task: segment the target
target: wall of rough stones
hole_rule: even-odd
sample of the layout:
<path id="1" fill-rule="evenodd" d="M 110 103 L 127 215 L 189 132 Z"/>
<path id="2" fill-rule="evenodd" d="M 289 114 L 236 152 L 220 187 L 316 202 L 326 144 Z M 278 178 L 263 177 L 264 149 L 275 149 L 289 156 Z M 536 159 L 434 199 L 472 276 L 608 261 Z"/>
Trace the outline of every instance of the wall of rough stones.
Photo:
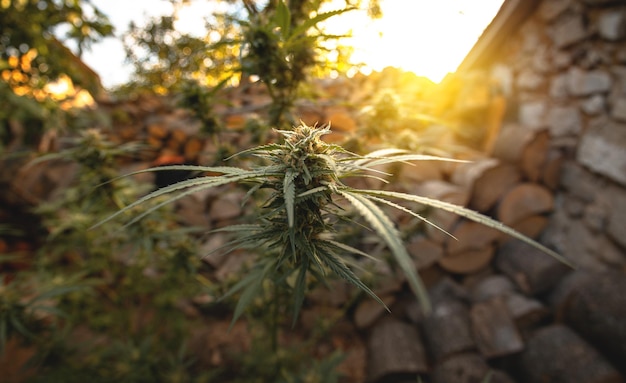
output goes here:
<path id="1" fill-rule="evenodd" d="M 516 32 L 509 37 L 486 68 L 493 83 L 497 83 L 507 100 L 507 110 L 502 129 L 546 130 L 550 135 L 550 155 L 563 158 L 560 183 L 556 193 L 556 207 L 542 240 L 567 256 L 583 268 L 600 271 L 610 268 L 626 269 L 626 3 L 622 1 L 598 0 L 547 0 L 542 2 Z"/>

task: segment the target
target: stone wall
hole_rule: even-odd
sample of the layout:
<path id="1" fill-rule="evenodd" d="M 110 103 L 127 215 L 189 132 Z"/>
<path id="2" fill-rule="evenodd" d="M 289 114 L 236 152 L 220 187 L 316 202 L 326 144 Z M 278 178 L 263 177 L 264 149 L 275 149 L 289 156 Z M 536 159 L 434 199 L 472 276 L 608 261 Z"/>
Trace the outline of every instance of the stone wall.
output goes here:
<path id="1" fill-rule="evenodd" d="M 550 134 L 551 156 L 563 157 L 560 184 L 556 192 L 556 208 L 542 241 L 569 257 L 582 268 L 597 270 L 612 268 L 626 269 L 626 3 L 622 1 L 598 0 L 545 0 L 539 4 L 535 11 L 503 45 L 485 70 L 490 74 L 493 83 L 498 83 L 507 100 L 507 110 L 502 129 L 547 130 Z"/>

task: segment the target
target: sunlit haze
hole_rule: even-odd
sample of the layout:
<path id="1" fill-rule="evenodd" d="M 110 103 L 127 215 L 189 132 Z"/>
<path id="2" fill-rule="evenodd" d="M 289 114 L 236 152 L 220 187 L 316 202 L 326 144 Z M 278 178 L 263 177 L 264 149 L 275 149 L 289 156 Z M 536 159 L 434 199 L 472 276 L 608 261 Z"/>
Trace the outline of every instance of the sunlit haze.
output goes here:
<path id="1" fill-rule="evenodd" d="M 449 72 L 454 72 L 460 63 L 497 12 L 503 0 L 381 0 L 383 16 L 380 20 L 370 20 L 364 11 L 352 11 L 337 17 L 325 27 L 328 33 L 344 34 L 350 32 L 353 37 L 343 43 L 354 47 L 353 61 L 367 64 L 366 70 L 380 70 L 388 66 L 398 67 L 438 82 Z M 131 19 L 141 26 L 148 17 L 172 13 L 172 5 L 166 0 L 93 0 L 94 4 L 107 14 L 116 28 L 118 38 L 125 31 Z M 124 54 L 121 42 L 116 38 L 109 38 L 93 46 L 93 50 L 84 54 L 84 61 L 99 73 L 105 86 L 115 86 L 128 80 L 131 72 L 130 64 L 124 63 Z M 198 35 L 204 34 L 204 18 L 217 10 L 216 1 L 192 1 L 180 14 L 176 27 L 182 31 Z M 325 10 L 338 9 L 345 3 L 341 0 L 336 0 L 326 6 Z"/>
<path id="2" fill-rule="evenodd" d="M 380 70 L 388 66 L 398 67 L 438 82 L 449 72 L 454 72 L 465 56 L 473 46 L 484 29 L 491 22 L 504 0 L 383 0 L 381 4 L 383 17 L 377 20 L 370 20 L 364 12 L 354 12 L 345 14 L 331 25 L 332 32 L 339 33 L 348 26 L 352 31 L 351 45 L 356 49 L 352 60 L 365 63 L 371 70 Z"/>

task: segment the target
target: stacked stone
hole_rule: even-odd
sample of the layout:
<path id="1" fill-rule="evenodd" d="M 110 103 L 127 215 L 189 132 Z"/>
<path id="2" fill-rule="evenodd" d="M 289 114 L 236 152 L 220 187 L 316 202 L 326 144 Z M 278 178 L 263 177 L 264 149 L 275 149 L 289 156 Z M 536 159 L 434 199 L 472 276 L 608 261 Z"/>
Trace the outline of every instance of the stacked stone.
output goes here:
<path id="1" fill-rule="evenodd" d="M 556 195 L 557 206 L 544 238 L 547 243 L 568 256 L 582 267 L 597 270 L 606 270 L 612 268 L 626 269 L 626 148 L 626 6 L 620 1 L 583 0 L 542 1 L 537 10 L 511 38 L 492 66 L 501 83 L 510 83 L 509 96 L 510 105 L 517 102 L 517 113 L 509 121 L 529 130 L 546 131 L 550 134 L 552 155 L 565 158 L 561 179 Z"/>

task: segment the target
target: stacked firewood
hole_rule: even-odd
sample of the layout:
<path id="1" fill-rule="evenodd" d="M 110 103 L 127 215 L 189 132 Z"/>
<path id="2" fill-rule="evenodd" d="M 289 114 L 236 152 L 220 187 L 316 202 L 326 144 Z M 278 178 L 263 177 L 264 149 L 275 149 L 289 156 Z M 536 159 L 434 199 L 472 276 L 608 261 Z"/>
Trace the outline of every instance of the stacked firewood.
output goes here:
<path id="1" fill-rule="evenodd" d="M 401 306 L 391 317 L 382 314 L 367 331 L 369 339 L 369 377 L 371 382 L 405 382 L 419 374 L 433 382 L 480 382 L 490 373 L 490 382 L 624 382 L 626 351 L 626 280 L 621 272 L 594 273 L 575 271 L 527 244 L 507 237 L 494 230 L 443 211 L 435 211 L 428 217 L 432 222 L 452 234 L 454 238 L 433 227 L 409 241 L 409 249 L 423 278 L 429 283 L 433 310 L 430 316 L 411 313 L 410 305 Z M 555 205 L 553 193 L 558 184 L 560 157 L 550 149 L 550 137 L 545 131 L 530 131 L 511 126 L 505 129 L 496 143 L 492 157 L 482 157 L 468 163 L 437 165 L 440 173 L 433 179 L 423 179 L 412 188 L 412 192 L 468 207 L 494 218 L 532 238 L 539 238 Z M 402 168 L 400 180 L 408 189 L 411 167 Z M 422 177 L 420 168 L 412 178 Z"/>

